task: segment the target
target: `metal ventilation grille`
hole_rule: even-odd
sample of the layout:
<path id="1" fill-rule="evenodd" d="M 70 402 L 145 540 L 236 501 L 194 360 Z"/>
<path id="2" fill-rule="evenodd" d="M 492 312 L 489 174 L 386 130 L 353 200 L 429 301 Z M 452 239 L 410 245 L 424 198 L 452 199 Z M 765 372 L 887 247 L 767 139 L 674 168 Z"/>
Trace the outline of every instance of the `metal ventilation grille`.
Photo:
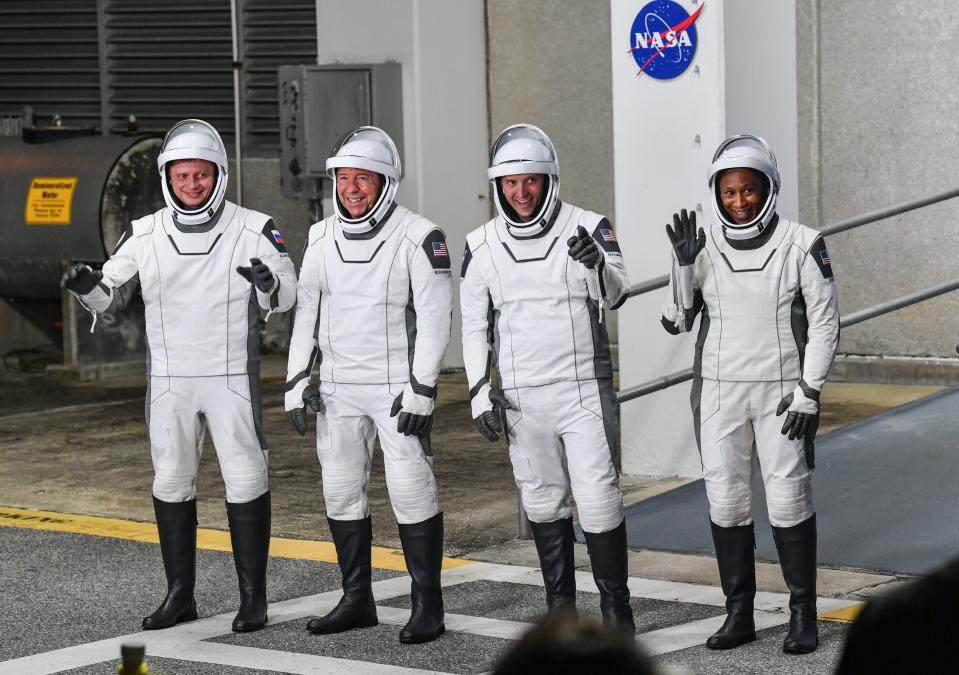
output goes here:
<path id="1" fill-rule="evenodd" d="M 0 114 L 19 114 L 24 105 L 33 106 L 38 124 L 47 125 L 54 114 L 59 114 L 65 126 L 100 125 L 100 102 L 96 0 L 44 0 L 41 4 L 35 0 L 3 0 L 0 4 Z"/>
<path id="2" fill-rule="evenodd" d="M 162 133 L 178 120 L 194 116 L 214 124 L 233 153 L 235 139 L 231 0 L 207 0 L 203 3 L 175 0 L 0 0 L 0 117 L 20 113 L 23 106 L 33 105 L 38 124 L 49 124 L 53 114 L 60 114 L 65 125 L 106 126 L 109 133 L 125 133 L 129 116 L 136 116 L 140 131 Z M 277 66 L 316 63 L 316 9 L 315 0 L 236 0 L 239 6 L 239 35 L 243 66 L 244 156 L 277 157 L 279 145 L 277 86 Z"/>
<path id="3" fill-rule="evenodd" d="M 234 139 L 234 118 L 231 21 L 230 0 L 206 0 L 202 4 L 180 0 L 105 0 L 106 75 L 111 133 L 126 131 L 128 115 L 135 115 L 141 131 L 161 133 L 183 118 L 199 118 L 209 122 L 217 128 L 227 145 L 232 147 Z"/>
<path id="4" fill-rule="evenodd" d="M 243 68 L 244 151 L 247 156 L 277 157 L 279 152 L 279 116 L 277 86 L 277 69 L 279 65 L 298 64 L 316 64 L 317 57 L 316 0 L 240 0 L 241 10 Z"/>

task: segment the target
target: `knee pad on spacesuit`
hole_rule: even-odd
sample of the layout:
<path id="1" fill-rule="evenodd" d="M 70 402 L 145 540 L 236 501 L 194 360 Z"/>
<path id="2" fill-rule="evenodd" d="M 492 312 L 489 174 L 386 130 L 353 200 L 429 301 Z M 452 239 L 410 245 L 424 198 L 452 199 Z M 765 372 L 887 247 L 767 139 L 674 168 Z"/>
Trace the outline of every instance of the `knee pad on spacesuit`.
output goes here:
<path id="1" fill-rule="evenodd" d="M 584 531 L 597 534 L 613 530 L 623 519 L 623 499 L 619 490 L 615 485 L 586 489 L 578 488 L 574 492 L 580 523 Z"/>
<path id="2" fill-rule="evenodd" d="M 717 481 L 713 481 L 706 479 L 705 484 L 710 510 L 710 518 L 713 523 L 721 527 L 736 527 L 746 525 L 752 522 L 751 507 L 751 485 L 733 484 Z"/>
<path id="3" fill-rule="evenodd" d="M 523 506 L 530 521 L 537 523 L 547 523 L 567 518 L 573 514 L 566 491 L 555 486 L 531 488 L 521 484 L 521 495 Z"/>
<path id="4" fill-rule="evenodd" d="M 387 470 L 387 485 L 392 506 L 398 523 L 403 524 L 411 524 L 418 523 L 433 517 L 439 512 L 438 492 L 432 471 L 428 463 L 425 460 L 407 463 L 396 463 Z"/>
<path id="5" fill-rule="evenodd" d="M 156 466 L 152 494 L 158 499 L 165 502 L 182 502 L 194 499 L 196 495 L 195 486 L 195 474 L 191 471 L 184 471 L 171 467 Z"/>
<path id="6" fill-rule="evenodd" d="M 221 463 L 221 469 L 225 485 L 226 501 L 233 503 L 245 503 L 253 501 L 268 491 L 268 475 L 265 465 L 252 464 L 247 466 L 227 468 Z"/>
<path id="7" fill-rule="evenodd" d="M 776 527 L 790 527 L 800 524 L 812 516 L 814 512 L 810 476 L 784 478 L 770 477 L 765 484 L 766 498 L 770 524 Z"/>
<path id="8" fill-rule="evenodd" d="M 361 466 L 338 466 L 328 463 L 322 466 L 322 486 L 326 507 L 327 517 L 336 520 L 358 520 L 368 517 L 368 501 L 365 482 L 365 469 Z"/>

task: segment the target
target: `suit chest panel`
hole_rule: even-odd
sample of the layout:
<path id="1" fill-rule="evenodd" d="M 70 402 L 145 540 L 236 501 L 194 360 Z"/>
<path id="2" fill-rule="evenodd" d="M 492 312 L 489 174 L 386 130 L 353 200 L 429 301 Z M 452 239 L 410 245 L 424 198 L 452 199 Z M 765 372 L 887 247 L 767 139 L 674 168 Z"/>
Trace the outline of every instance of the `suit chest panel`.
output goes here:
<path id="1" fill-rule="evenodd" d="M 571 293 L 571 286 L 576 287 L 576 279 L 571 277 L 563 234 L 559 233 L 543 240 L 535 240 L 535 245 L 522 241 L 489 241 L 491 279 L 489 285 L 495 305 L 527 305 L 539 307 L 547 311 L 560 306 L 566 307 Z"/>
<path id="2" fill-rule="evenodd" d="M 775 319 L 784 303 L 791 302 L 799 287 L 799 260 L 795 254 L 798 249 L 792 245 L 791 238 L 779 238 L 758 249 L 752 250 L 738 250 L 728 247 L 719 248 L 710 243 L 705 251 L 703 293 L 712 315 L 726 318 L 741 317 L 767 317 Z"/>
<path id="3" fill-rule="evenodd" d="M 154 230 L 140 270 L 141 282 L 145 301 L 150 294 L 157 300 L 162 292 L 164 307 L 185 303 L 213 307 L 237 300 L 245 302 L 250 290 L 250 283 L 235 271 L 237 266 L 250 266 L 250 258 L 256 255 L 256 240 L 252 237 L 244 237 L 241 224 L 233 220 L 220 233 L 179 233 L 175 238 L 159 227 Z"/>
<path id="4" fill-rule="evenodd" d="M 404 305 L 409 286 L 409 263 L 405 254 L 405 239 L 398 227 L 385 237 L 368 240 L 349 240 L 344 238 L 332 237 L 325 242 L 319 281 L 320 290 L 342 308 L 360 308 L 380 305 L 400 298 Z"/>

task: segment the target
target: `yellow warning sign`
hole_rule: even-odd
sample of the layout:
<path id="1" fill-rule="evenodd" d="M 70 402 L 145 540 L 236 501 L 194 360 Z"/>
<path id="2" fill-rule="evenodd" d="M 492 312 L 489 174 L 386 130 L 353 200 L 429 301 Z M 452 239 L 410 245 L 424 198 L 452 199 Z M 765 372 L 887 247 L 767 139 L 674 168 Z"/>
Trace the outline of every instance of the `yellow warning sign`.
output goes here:
<path id="1" fill-rule="evenodd" d="M 26 201 L 25 210 L 25 221 L 27 225 L 71 225 L 71 209 L 74 192 L 77 182 L 77 177 L 34 177 L 31 182 Z"/>

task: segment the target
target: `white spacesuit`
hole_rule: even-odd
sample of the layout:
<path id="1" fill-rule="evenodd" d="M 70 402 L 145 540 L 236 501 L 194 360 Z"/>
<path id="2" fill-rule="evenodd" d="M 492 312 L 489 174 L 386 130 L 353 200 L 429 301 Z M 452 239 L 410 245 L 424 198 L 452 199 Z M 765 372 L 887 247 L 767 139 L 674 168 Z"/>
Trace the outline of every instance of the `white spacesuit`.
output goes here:
<path id="1" fill-rule="evenodd" d="M 789 652 L 802 652 L 815 650 L 815 515 L 812 498 L 813 441 L 818 423 L 818 399 L 839 342 L 838 303 L 831 265 L 822 237 L 814 230 L 779 216 L 775 210 L 780 181 L 776 158 L 763 140 L 747 135 L 726 139 L 716 152 L 708 177 L 717 222 L 697 233 L 694 214 L 674 215 L 675 230 L 667 227 L 673 246 L 673 266 L 663 310 L 663 325 L 671 334 L 690 330 L 696 314 L 702 312 L 695 359 L 692 404 L 710 510 L 713 536 L 729 612 L 726 625 L 706 643 L 713 648 L 730 648 L 754 638 L 751 601 L 755 591 L 751 497 L 754 452 L 758 456 L 765 487 L 768 510 L 785 577 L 792 591 L 790 632 L 783 647 Z M 785 426 L 778 416 L 788 412 Z"/>
<path id="2" fill-rule="evenodd" d="M 511 462 L 538 550 L 550 609 L 575 606 L 571 489 L 574 496 L 602 599 L 603 619 L 626 630 L 634 630 L 626 579 L 626 546 L 622 496 L 611 454 L 615 443 L 615 407 L 609 344 L 602 313 L 620 306 L 627 298 L 628 278 L 616 237 L 607 218 L 559 201 L 559 168 L 554 146 L 545 133 L 531 125 L 517 125 L 504 130 L 492 147 L 489 172 L 499 216 L 468 234 L 461 275 L 461 299 L 464 359 L 470 387 L 472 414 L 482 434 L 494 441 L 501 428 L 496 407 L 504 414 Z M 536 192 L 513 197 L 506 192 L 518 181 L 532 183 Z M 525 217 L 513 207 L 536 197 L 540 201 Z M 500 389 L 492 390 L 490 380 L 494 347 Z"/>
<path id="3" fill-rule="evenodd" d="M 138 287 L 144 301 L 148 360 L 147 418 L 155 473 L 153 495 L 169 592 L 162 606 L 144 621 L 144 628 L 164 628 L 197 616 L 193 598 L 196 518 L 195 481 L 204 435 L 210 430 L 224 481 L 242 603 L 233 630 L 258 630 L 266 621 L 265 571 L 270 522 L 266 443 L 263 435 L 259 381 L 258 310 L 285 312 L 295 303 L 296 275 L 279 231 L 270 217 L 224 200 L 228 174 L 226 150 L 215 128 L 200 120 L 186 120 L 175 125 L 166 136 L 158 160 L 166 208 L 131 223 L 99 273 L 79 264 L 66 273 L 64 283 L 93 314 L 123 309 Z M 174 193 L 170 168 L 194 161 L 210 168 L 212 187 L 202 203 L 189 206 Z"/>
<path id="4" fill-rule="evenodd" d="M 304 403 L 308 400 L 317 412 L 317 452 L 321 467 L 327 515 L 343 574 L 344 599 L 328 616 L 311 620 L 307 628 L 314 633 L 332 633 L 377 623 L 370 582 L 371 522 L 367 495 L 374 443 L 378 436 L 383 452 L 387 484 L 413 585 L 413 615 L 399 636 L 404 643 L 434 640 L 444 629 L 439 579 L 444 525 L 432 465 L 430 432 L 437 380 L 451 331 L 452 278 L 444 233 L 437 225 L 395 203 L 394 197 L 401 175 L 400 158 L 391 138 L 379 128 L 362 127 L 346 135 L 335 147 L 326 167 L 337 188 L 334 214 L 311 227 L 299 280 L 298 302 L 289 355 L 286 408 L 298 431 L 305 433 Z M 363 181 L 381 180 L 378 194 L 370 190 L 370 208 L 356 215 L 340 186 L 355 171 Z M 309 379 L 318 359 L 320 384 L 318 394 Z"/>

